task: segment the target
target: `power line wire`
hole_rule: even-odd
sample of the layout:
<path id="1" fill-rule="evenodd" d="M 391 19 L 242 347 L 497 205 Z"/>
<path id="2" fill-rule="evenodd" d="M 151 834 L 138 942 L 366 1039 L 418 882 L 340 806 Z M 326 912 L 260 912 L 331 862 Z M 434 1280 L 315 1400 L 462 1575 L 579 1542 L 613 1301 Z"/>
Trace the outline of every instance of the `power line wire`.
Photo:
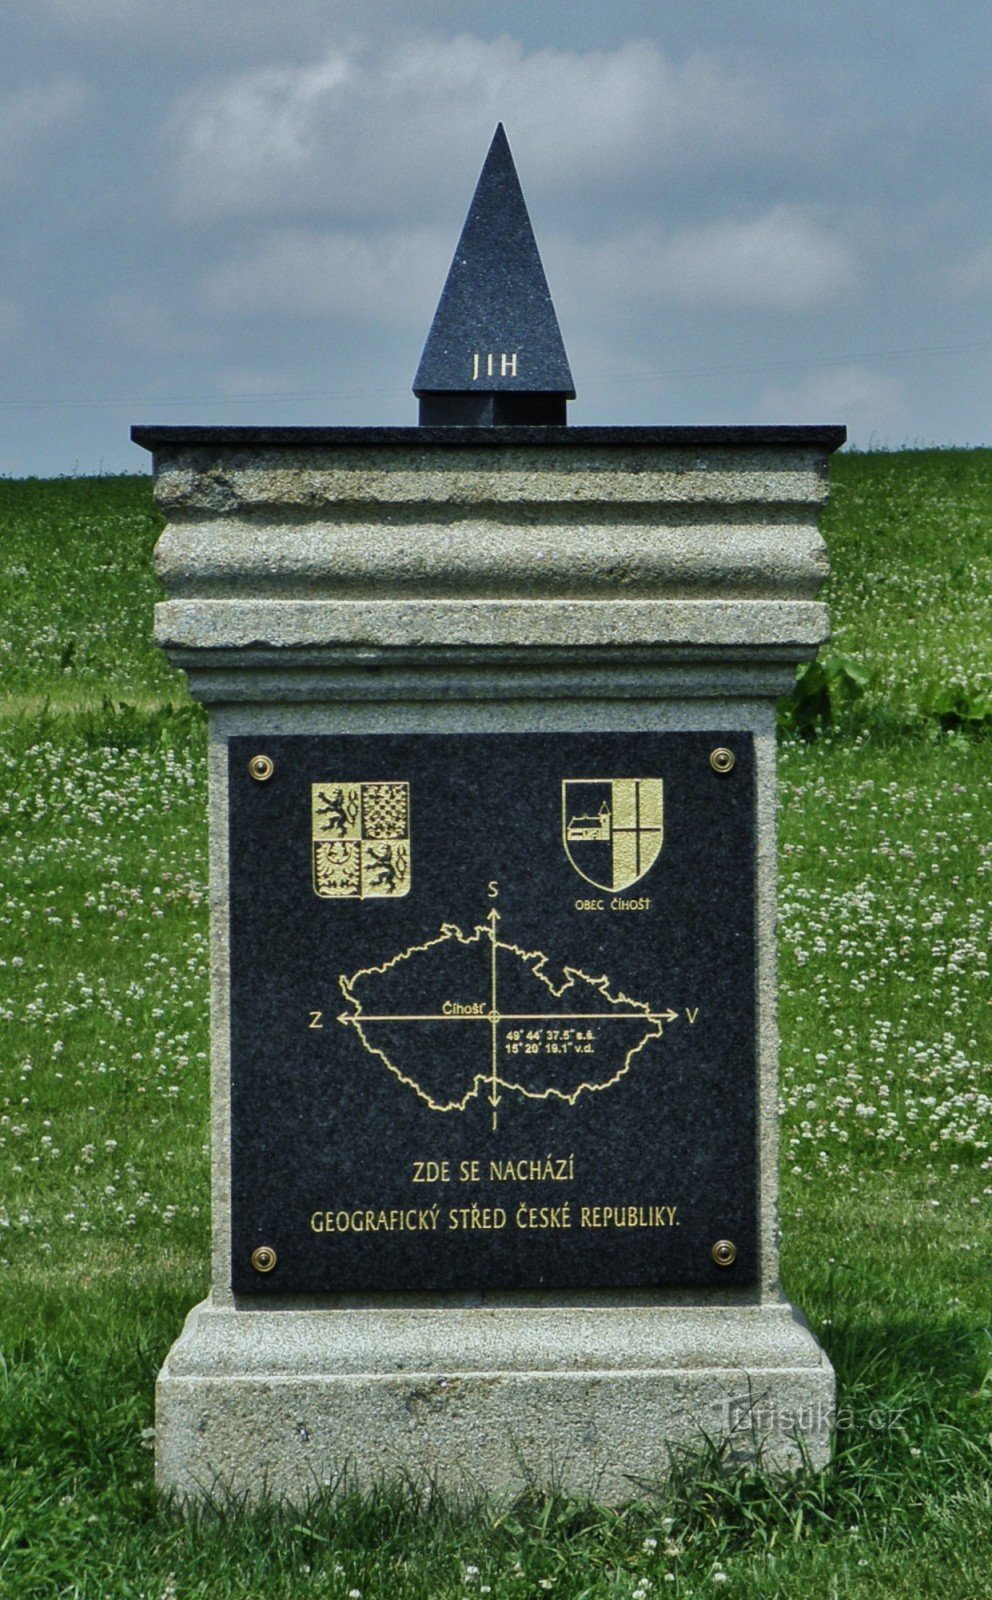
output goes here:
<path id="1" fill-rule="evenodd" d="M 650 373 L 585 372 L 581 377 L 587 382 L 629 385 L 665 381 L 686 381 L 715 376 L 815 369 L 868 361 L 932 358 L 992 350 L 992 339 L 952 345 L 871 351 L 852 354 L 757 363 L 729 363 L 703 367 L 658 370 Z M 404 385 L 374 388 L 335 390 L 279 391 L 242 395 L 207 396 L 203 395 L 143 397 L 30 400 L 0 397 L 0 406 L 24 409 L 75 409 L 124 407 L 139 410 L 146 407 L 201 406 L 221 406 L 290 401 L 327 401 L 402 395 L 406 398 L 412 392 Z"/>

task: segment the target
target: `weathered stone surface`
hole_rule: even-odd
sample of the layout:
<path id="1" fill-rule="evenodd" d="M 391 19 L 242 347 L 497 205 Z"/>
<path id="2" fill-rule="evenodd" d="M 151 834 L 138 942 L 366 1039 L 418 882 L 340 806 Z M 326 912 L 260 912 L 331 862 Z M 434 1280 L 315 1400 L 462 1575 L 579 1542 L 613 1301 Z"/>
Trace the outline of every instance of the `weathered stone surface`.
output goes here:
<path id="1" fill-rule="evenodd" d="M 796 660 L 812 653 L 827 635 L 826 607 L 803 601 L 645 600 L 596 601 L 557 596 L 554 601 L 475 600 L 401 601 L 251 600 L 233 599 L 176 600 L 156 607 L 156 639 L 170 652 L 173 648 L 235 651 L 264 644 L 274 651 L 323 646 L 383 649 L 431 647 L 520 647 L 650 645 L 706 645 L 727 650 L 748 646 L 792 646 Z"/>
<path id="2" fill-rule="evenodd" d="M 784 1470 L 827 1461 L 834 1400 L 833 1372 L 815 1340 L 787 1308 L 554 1308 L 261 1312 L 217 1311 L 205 1305 L 194 1310 L 159 1379 L 157 1409 L 159 1484 L 183 1499 L 274 1496 L 298 1502 L 342 1481 L 361 1487 L 396 1479 L 503 1499 L 538 1482 L 610 1503 L 631 1498 L 666 1477 L 673 1451 L 727 1438 L 734 1454 Z"/>
<path id="3" fill-rule="evenodd" d="M 642 598 L 815 598 L 827 570 L 826 551 L 811 512 L 807 518 L 740 526 L 715 521 L 662 524 L 634 515 L 625 521 L 524 521 L 511 510 L 508 519 L 477 511 L 469 523 L 428 521 L 423 515 L 386 524 L 369 520 L 241 523 L 235 518 L 172 523 L 157 547 L 158 574 L 173 597 L 223 598 L 235 582 L 243 599 L 390 598 L 622 598 L 633 592 Z"/>
<path id="4" fill-rule="evenodd" d="M 823 504 L 827 494 L 826 453 L 822 448 L 770 446 L 764 449 L 678 448 L 630 445 L 622 439 L 603 445 L 577 443 L 571 448 L 509 445 L 504 453 L 447 444 L 397 445 L 386 450 L 362 447 L 361 443 L 252 451 L 241 447 L 161 446 L 155 496 L 166 514 L 251 512 L 282 507 L 331 510 L 336 507 L 398 505 L 462 506 L 484 513 L 487 505 L 519 505 L 525 517 L 530 506 L 620 505 L 667 506 Z"/>

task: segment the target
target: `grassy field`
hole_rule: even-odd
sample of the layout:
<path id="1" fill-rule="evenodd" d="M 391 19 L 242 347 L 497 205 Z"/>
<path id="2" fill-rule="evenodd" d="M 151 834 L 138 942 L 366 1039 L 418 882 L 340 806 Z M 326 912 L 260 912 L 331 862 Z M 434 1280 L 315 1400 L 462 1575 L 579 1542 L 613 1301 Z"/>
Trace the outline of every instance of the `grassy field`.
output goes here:
<path id="1" fill-rule="evenodd" d="M 91 1600 L 288 1597 L 603 1597 L 961 1597 L 992 1596 L 992 1291 L 989 1268 L 992 1167 L 992 983 L 988 977 L 992 851 L 992 451 L 841 456 L 826 524 L 834 568 L 829 591 L 836 636 L 827 659 L 849 660 L 864 692 L 835 700 L 833 725 L 808 742 L 784 737 L 781 750 L 781 954 L 784 1268 L 787 1285 L 836 1363 L 841 1390 L 835 1460 L 822 1475 L 775 1483 L 712 1459 L 681 1463 L 670 1484 L 618 1513 L 533 1495 L 502 1514 L 382 1495 L 315 1505 L 305 1516 L 270 1511 L 186 1522 L 155 1505 L 149 1449 L 154 1375 L 188 1308 L 207 1289 L 208 1213 L 204 739 L 201 717 L 149 642 L 156 520 L 146 479 L 0 482 L 2 892 L 0 914 L 0 1595 L 17 1600 L 73 1595 Z"/>

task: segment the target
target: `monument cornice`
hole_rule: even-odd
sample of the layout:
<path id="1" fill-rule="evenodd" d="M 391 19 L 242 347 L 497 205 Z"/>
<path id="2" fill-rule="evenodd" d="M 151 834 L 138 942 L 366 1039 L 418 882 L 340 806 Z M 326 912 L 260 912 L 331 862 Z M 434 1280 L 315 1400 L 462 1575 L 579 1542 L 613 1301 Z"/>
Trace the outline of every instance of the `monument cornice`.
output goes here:
<path id="1" fill-rule="evenodd" d="M 492 666 L 491 697 L 538 692 L 555 651 L 592 652 L 598 671 L 616 674 L 616 693 L 663 694 L 675 659 L 703 693 L 710 680 L 695 669 L 703 660 L 772 667 L 775 694 L 787 692 L 795 662 L 809 658 L 828 635 L 827 611 L 817 597 L 827 573 L 826 550 L 816 524 L 828 491 L 827 460 L 843 428 L 520 428 L 134 429 L 135 437 L 155 452 L 156 499 L 167 520 L 156 559 L 166 598 L 156 609 L 156 639 L 190 675 L 194 694 L 214 701 L 245 696 L 244 672 L 265 675 L 265 694 L 308 699 L 341 687 L 341 665 L 349 658 L 354 674 L 381 674 L 414 652 L 443 697 L 480 653 Z M 619 681 L 632 651 L 641 653 L 637 681 L 621 692 Z M 753 693 L 753 672 L 733 671 L 736 692 Z"/>
<path id="2" fill-rule="evenodd" d="M 154 452 L 166 449 L 231 447 L 258 450 L 324 447 L 471 448 L 505 449 L 513 446 L 598 447 L 727 448 L 796 448 L 833 453 L 845 443 L 848 431 L 841 425 L 611 426 L 378 427 L 174 425 L 140 424 L 130 429 L 133 442 Z"/>

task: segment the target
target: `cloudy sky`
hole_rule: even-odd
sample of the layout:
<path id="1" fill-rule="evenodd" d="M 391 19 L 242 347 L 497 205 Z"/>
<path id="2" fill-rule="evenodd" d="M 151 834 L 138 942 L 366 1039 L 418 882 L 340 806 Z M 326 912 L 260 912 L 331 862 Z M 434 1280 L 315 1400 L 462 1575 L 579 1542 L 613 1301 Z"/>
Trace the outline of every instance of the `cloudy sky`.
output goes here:
<path id="1" fill-rule="evenodd" d="M 147 470 L 148 456 L 127 441 L 130 423 L 415 423 L 412 376 L 495 123 L 505 121 L 578 387 L 572 423 L 846 423 L 856 444 L 992 443 L 992 34 L 985 0 L 426 0 L 2 0 L 0 26 L 0 475 Z"/>

